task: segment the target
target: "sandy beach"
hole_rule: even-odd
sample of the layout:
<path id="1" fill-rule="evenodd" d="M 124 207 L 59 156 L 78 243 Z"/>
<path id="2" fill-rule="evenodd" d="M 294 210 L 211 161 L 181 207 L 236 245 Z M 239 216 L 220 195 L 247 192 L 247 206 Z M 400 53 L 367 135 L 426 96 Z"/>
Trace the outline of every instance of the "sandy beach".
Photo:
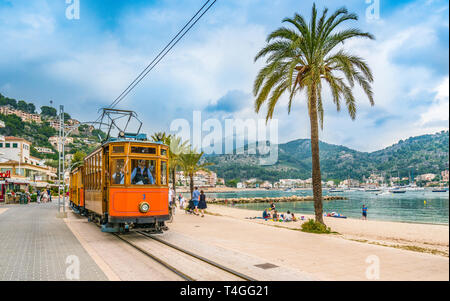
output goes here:
<path id="1" fill-rule="evenodd" d="M 339 233 L 338 237 L 349 240 L 382 245 L 400 247 L 417 251 L 434 253 L 448 257 L 449 251 L 449 226 L 443 225 L 422 224 L 379 221 L 365 221 L 357 219 L 339 219 L 328 217 L 324 217 L 325 223 L 334 231 Z M 302 221 L 285 223 L 268 221 L 258 219 L 247 219 L 253 217 L 260 217 L 262 212 L 251 210 L 234 208 L 229 206 L 215 205 L 208 205 L 208 211 L 214 214 L 261 224 L 277 227 L 283 227 L 289 229 L 300 229 Z M 314 216 L 305 214 L 296 214 L 297 217 L 304 216 L 306 221 Z"/>
<path id="2" fill-rule="evenodd" d="M 448 240 L 449 230 L 448 226 L 352 220 L 335 220 L 325 219 L 326 223 L 339 233 L 327 235 L 300 232 L 300 222 L 292 223 L 267 222 L 254 219 L 247 219 L 247 217 L 260 216 L 260 212 L 215 205 L 208 205 L 208 214 L 203 217 L 187 214 L 178 210 L 173 223 L 169 224 L 168 236 L 182 235 L 190 239 L 189 246 L 201 244 L 228 250 L 237 256 L 253 258 L 252 262 L 269 263 L 284 269 L 288 269 L 309 275 L 317 280 L 383 280 L 388 281 L 449 280 Z M 375 277 L 370 276 L 370 268 L 373 263 L 379 266 L 379 275 Z M 299 280 L 294 277 L 286 279 L 280 276 L 271 280 Z M 205 256 L 212 256 L 212 252 L 206 252 Z"/>

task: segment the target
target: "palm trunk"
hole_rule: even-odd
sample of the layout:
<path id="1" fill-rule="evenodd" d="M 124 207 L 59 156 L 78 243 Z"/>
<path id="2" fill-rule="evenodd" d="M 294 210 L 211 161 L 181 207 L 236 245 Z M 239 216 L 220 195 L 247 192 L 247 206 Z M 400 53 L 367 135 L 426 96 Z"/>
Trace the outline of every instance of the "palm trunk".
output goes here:
<path id="1" fill-rule="evenodd" d="M 315 212 L 315 218 L 318 223 L 324 224 L 323 217 L 322 190 L 320 163 L 319 146 L 319 131 L 317 105 L 317 101 L 315 95 L 315 91 L 313 88 L 313 93 L 311 93 L 310 106 L 309 110 L 311 129 L 311 141 L 312 163 L 312 179 L 313 193 Z"/>
<path id="2" fill-rule="evenodd" d="M 193 177 L 194 179 L 193 175 L 189 175 L 190 179 L 190 186 L 191 200 L 193 197 L 194 185 L 194 181 Z"/>
<path id="3" fill-rule="evenodd" d="M 177 196 L 176 191 L 176 168 L 174 168 L 176 167 L 172 168 L 171 174 L 172 178 L 172 184 L 175 198 L 176 200 L 176 194 Z"/>

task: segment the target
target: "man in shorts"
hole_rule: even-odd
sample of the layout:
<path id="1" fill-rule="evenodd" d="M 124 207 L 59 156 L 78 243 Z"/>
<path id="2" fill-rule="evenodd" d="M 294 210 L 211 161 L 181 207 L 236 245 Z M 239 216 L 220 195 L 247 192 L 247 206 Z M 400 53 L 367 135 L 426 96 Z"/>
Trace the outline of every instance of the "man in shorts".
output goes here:
<path id="1" fill-rule="evenodd" d="M 194 211 L 198 216 L 198 208 L 200 192 L 198 191 L 198 187 L 195 187 L 195 189 L 193 193 L 193 200 L 192 198 L 195 207 L 195 211 Z"/>

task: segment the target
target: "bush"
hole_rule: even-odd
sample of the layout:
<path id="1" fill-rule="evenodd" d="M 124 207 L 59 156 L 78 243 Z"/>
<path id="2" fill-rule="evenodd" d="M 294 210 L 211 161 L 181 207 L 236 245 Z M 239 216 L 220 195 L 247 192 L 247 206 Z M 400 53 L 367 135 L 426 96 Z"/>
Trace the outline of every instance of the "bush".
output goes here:
<path id="1" fill-rule="evenodd" d="M 330 234 L 331 232 L 331 228 L 324 225 L 312 219 L 309 219 L 308 222 L 303 223 L 301 227 L 301 231 L 310 233 L 325 234 Z"/>

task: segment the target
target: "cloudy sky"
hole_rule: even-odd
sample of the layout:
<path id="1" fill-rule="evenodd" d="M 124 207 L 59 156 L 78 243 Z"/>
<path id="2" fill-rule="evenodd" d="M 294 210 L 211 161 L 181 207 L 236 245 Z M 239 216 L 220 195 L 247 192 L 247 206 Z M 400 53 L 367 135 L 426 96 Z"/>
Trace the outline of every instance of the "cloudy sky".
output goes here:
<path id="1" fill-rule="evenodd" d="M 0 0 L 0 93 L 6 96 L 33 102 L 39 106 L 48 105 L 51 99 L 56 104 L 64 104 L 67 112 L 79 120 L 86 121 L 97 119 L 99 108 L 109 105 L 145 67 L 204 2 L 204 0 L 133 0 L 80 0 L 80 20 L 69 20 L 66 16 L 67 0 Z M 360 90 L 355 90 L 358 102 L 358 118 L 353 122 L 345 111 L 338 113 L 328 97 L 326 107 L 324 128 L 320 138 L 328 143 L 341 144 L 362 151 L 374 151 L 411 136 L 440 131 L 449 127 L 449 5 L 447 0 L 400 1 L 376 0 L 316 1 L 320 11 L 325 7 L 333 10 L 344 5 L 360 16 L 359 21 L 349 24 L 376 35 L 376 41 L 358 40 L 345 44 L 346 49 L 365 58 L 372 68 L 375 76 L 374 86 L 376 106 L 372 108 Z M 262 62 L 254 63 L 253 59 L 258 50 L 265 45 L 265 39 L 269 33 L 282 25 L 281 20 L 297 12 L 309 18 L 313 1 L 301 0 L 218 0 L 216 4 L 183 40 L 118 107 L 137 111 L 147 132 L 168 131 L 173 120 L 183 118 L 192 121 L 194 110 L 201 111 L 203 119 L 216 118 L 222 121 L 227 118 L 265 118 L 264 112 L 257 116 L 253 109 L 252 84 Z M 309 125 L 304 96 L 300 95 L 289 116 L 285 99 L 280 103 L 275 115 L 279 122 L 279 142 L 309 137 Z"/>

